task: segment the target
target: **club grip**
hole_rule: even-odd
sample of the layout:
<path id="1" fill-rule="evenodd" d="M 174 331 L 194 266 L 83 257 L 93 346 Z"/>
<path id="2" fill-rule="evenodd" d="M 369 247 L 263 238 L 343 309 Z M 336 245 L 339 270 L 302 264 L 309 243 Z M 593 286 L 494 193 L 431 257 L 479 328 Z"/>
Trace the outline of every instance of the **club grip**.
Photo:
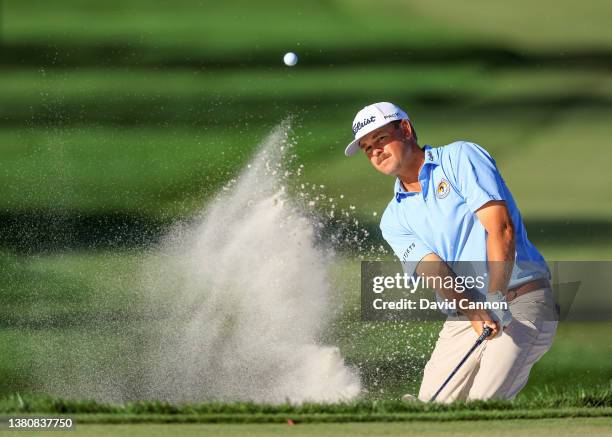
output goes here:
<path id="1" fill-rule="evenodd" d="M 490 336 L 493 331 L 489 326 L 485 326 L 483 330 L 483 331 L 478 339 L 478 341 L 479 343 L 483 341 L 488 337 Z"/>

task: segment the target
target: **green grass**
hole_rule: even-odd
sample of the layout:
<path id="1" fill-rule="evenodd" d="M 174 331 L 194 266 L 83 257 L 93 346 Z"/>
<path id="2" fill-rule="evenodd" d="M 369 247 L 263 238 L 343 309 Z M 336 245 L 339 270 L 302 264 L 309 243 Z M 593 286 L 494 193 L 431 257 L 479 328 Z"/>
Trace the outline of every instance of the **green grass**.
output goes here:
<path id="1" fill-rule="evenodd" d="M 8 212 L 62 210 L 69 214 L 123 212 L 171 219 L 195 213 L 248 159 L 265 133 L 288 114 L 296 114 L 297 162 L 306 166 L 304 180 L 325 186 L 330 196 L 344 195 L 344 206 L 357 205 L 359 219 L 373 225 L 390 197 L 390 181 L 372 171 L 363 159 L 345 159 L 340 153 L 350 138 L 349 123 L 356 110 L 371 101 L 386 100 L 400 102 L 413 117 L 421 142 L 439 146 L 460 138 L 479 142 L 494 154 L 526 217 L 558 220 L 583 218 L 609 222 L 612 212 L 610 189 L 584 189 L 584 183 L 568 183 L 566 174 L 597 188 L 611 184 L 607 164 L 612 82 L 606 69 L 578 59 L 564 60 L 566 52 L 592 57 L 592 51 L 612 48 L 612 32 L 607 24 L 612 10 L 606 1 L 598 0 L 585 9 L 567 1 L 529 4 L 530 14 L 522 13 L 524 4 L 494 8 L 480 1 L 458 7 L 451 2 L 385 0 L 374 21 L 363 1 L 338 0 L 312 3 L 306 8 L 268 0 L 253 8 L 244 0 L 224 4 L 184 0 L 175 5 L 150 5 L 142 0 L 112 1 L 101 7 L 65 0 L 48 12 L 41 2 L 11 1 L 3 3 L 3 42 L 9 51 L 0 78 L 0 147 L 4 165 L 0 173 L 0 208 Z M 303 61 L 291 70 L 281 66 L 280 55 L 290 48 L 303 55 Z M 527 53 L 544 53 L 531 63 L 512 58 Z M 597 256 L 609 256 L 610 249 L 597 248 Z M 485 46 L 493 52 L 473 52 Z"/>
<path id="2" fill-rule="evenodd" d="M 223 5 L 210 1 L 200 2 L 184 1 L 171 5 L 158 5 L 154 8 L 140 0 L 126 2 L 110 2 L 103 7 L 93 7 L 74 1 L 63 1 L 59 7 L 49 14 L 44 14 L 36 3 L 25 5 L 18 2 L 9 2 L 4 9 L 6 24 L 4 32 L 8 41 L 44 41 L 49 37 L 60 41 L 71 40 L 92 43 L 102 40 L 110 42 L 132 41 L 137 46 L 154 47 L 180 45 L 207 54 L 239 52 L 240 53 L 274 49 L 281 50 L 283 46 L 311 48 L 323 46 L 346 46 L 354 44 L 366 44 L 371 40 L 358 26 L 362 25 L 368 16 L 348 2 L 317 3 L 303 8 L 277 1 L 264 1 L 255 8 L 247 1 L 236 1 Z M 390 11 L 380 13 L 391 21 L 378 32 L 387 41 L 393 41 L 394 32 L 425 40 L 432 35 L 430 23 L 423 19 L 408 28 Z M 292 35 L 290 40 L 286 39 L 288 34 Z M 449 34 L 446 41 L 452 41 Z"/>
<path id="3" fill-rule="evenodd" d="M 492 73 L 470 65 L 432 67 L 385 67 L 373 77 L 371 70 L 333 68 L 291 73 L 247 70 L 224 75 L 184 71 L 141 74 L 131 70 L 80 70 L 48 73 L 44 76 L 31 71 L 3 72 L 0 99 L 4 119 L 14 121 L 0 130 L 0 148 L 5 164 L 0 176 L 0 206 L 10 211 L 61 209 L 72 212 L 97 212 L 122 211 L 158 217 L 175 217 L 196 212 L 222 185 L 240 170 L 267 132 L 288 114 L 295 114 L 296 165 L 305 165 L 304 175 L 293 184 L 305 181 L 325 185 L 325 191 L 343 206 L 356 205 L 358 219 L 374 224 L 391 196 L 392 180 L 376 173 L 362 157 L 346 158 L 341 153 L 350 136 L 348 125 L 355 109 L 378 98 L 399 101 L 409 109 L 422 142 L 438 146 L 461 138 L 480 143 L 493 154 L 526 218 L 608 220 L 612 215 L 612 198 L 609 190 L 585 190 L 580 183 L 566 183 L 567 173 L 598 188 L 610 185 L 607 163 L 610 109 L 591 102 L 610 94 L 612 85 L 604 72 L 523 71 L 507 70 Z M 423 97 L 439 95 L 454 100 L 448 106 L 423 102 Z M 391 84 L 400 77 L 412 85 L 399 93 Z M 587 100 L 572 103 L 574 98 Z M 578 156 L 583 164 L 576 166 Z"/>
<path id="4" fill-rule="evenodd" d="M 306 166 L 304 180 L 325 186 L 331 196 L 345 195 L 344 206 L 357 205 L 359 219 L 372 225 L 390 197 L 390 181 L 373 172 L 363 159 L 345 159 L 340 152 L 350 138 L 349 123 L 356 109 L 375 100 L 398 101 L 411 113 L 422 142 L 439 146 L 460 138 L 476 141 L 493 152 L 526 218 L 609 220 L 612 215 L 610 190 L 585 190 L 581 183 L 566 183 L 566 174 L 600 188 L 611 184 L 606 164 L 612 83 L 606 69 L 575 60 L 565 62 L 558 50 L 587 54 L 611 47 L 612 33 L 606 24 L 612 10 L 603 0 L 582 9 L 571 2 L 540 3 L 526 16 L 520 7 L 493 8 L 478 1 L 457 11 L 453 3 L 384 1 L 375 23 L 363 3 L 344 0 L 314 3 L 303 9 L 277 1 L 266 1 L 251 9 L 244 0 L 221 6 L 214 2 L 181 1 L 178 6 L 148 5 L 141 0 L 115 1 L 96 7 L 71 0 L 60 2 L 49 12 L 38 2 L 9 1 L 3 4 L 3 42 L 17 47 L 15 57 L 7 57 L 7 67 L 0 75 L 0 149 L 4 165 L 0 175 L 0 208 L 10 211 L 61 209 L 70 214 L 117 211 L 174 218 L 193 213 L 244 164 L 266 132 L 289 113 L 296 113 L 297 162 Z M 499 51 L 548 53 L 533 65 L 506 59 L 498 65 L 486 54 L 468 55 L 469 50 L 484 46 Z M 280 54 L 291 47 L 305 56 L 294 70 L 280 65 Z M 460 58 L 422 58 L 422 54 L 439 47 Z M 170 65 L 165 60 L 207 61 L 214 69 L 194 64 Z M 70 58 L 69 66 L 56 67 L 53 58 Z M 576 167 L 576 159 L 585 149 L 584 164 Z M 365 55 L 378 49 L 389 49 L 379 56 Z M 551 54 L 562 59 L 557 64 L 546 61 Z M 597 249 L 598 257 L 611 253 L 606 249 Z M 156 59 L 162 66 L 149 68 Z"/>
<path id="5" fill-rule="evenodd" d="M 384 417 L 396 414 L 429 414 L 433 415 L 445 413 L 458 415 L 482 412 L 491 412 L 500 415 L 516 413 L 517 417 L 528 417 L 525 411 L 532 410 L 534 415 L 553 417 L 567 416 L 572 409 L 582 409 L 597 408 L 601 409 L 600 415 L 608 415 L 612 413 L 612 387 L 591 388 L 587 390 L 573 389 L 543 392 L 529 397 L 520 397 L 513 401 L 485 401 L 457 402 L 446 404 L 415 402 L 409 403 L 398 400 L 363 400 L 335 403 L 268 404 L 244 402 L 234 403 L 174 404 L 157 401 L 144 401 L 120 403 L 103 403 L 90 400 L 71 400 L 38 395 L 10 395 L 0 398 L 0 412 L 4 414 L 54 414 L 109 414 L 137 416 L 144 415 L 188 416 L 192 415 L 207 416 L 211 422 L 216 417 L 225 417 L 225 421 L 230 421 L 233 416 L 253 416 L 257 421 L 257 417 L 271 416 L 275 419 L 282 415 L 292 415 L 303 418 L 310 417 L 309 421 L 316 421 L 317 415 L 338 415 L 366 418 Z M 539 414 L 534 411 L 541 410 Z"/>
<path id="6" fill-rule="evenodd" d="M 216 129 L 217 133 L 199 128 L 179 129 L 175 127 L 144 128 L 140 127 L 119 130 L 101 127 L 77 127 L 58 131 L 40 129 L 4 131 L 5 157 L 13 169 L 2 174 L 4 189 L 3 207 L 9 210 L 38 209 L 95 212 L 126 211 L 157 216 L 184 214 L 186 209 L 193 212 L 201 208 L 204 199 L 210 197 L 235 174 L 248 155 L 237 152 L 242 136 L 241 132 Z M 215 137 L 215 150 L 203 145 L 210 137 Z M 256 128 L 251 132 L 254 138 L 262 137 L 262 128 Z"/>
<path id="7" fill-rule="evenodd" d="M 8 41 L 67 41 L 93 43 L 101 41 L 112 43 L 132 41 L 133 47 L 187 46 L 192 51 L 197 49 L 206 54 L 250 53 L 291 48 L 311 50 L 339 47 L 366 47 L 378 44 L 434 47 L 439 44 L 460 45 L 486 42 L 503 45 L 516 45 L 524 49 L 539 50 L 562 47 L 568 50 L 584 47 L 610 47 L 612 36 L 607 20 L 611 12 L 609 3 L 601 0 L 590 2 L 587 9 L 570 1 L 530 3 L 523 0 L 513 5 L 495 7 L 481 0 L 460 7 L 449 1 L 434 4 L 422 0 L 410 1 L 385 0 L 376 11 L 376 20 L 372 20 L 371 9 L 363 0 L 337 0 L 329 2 L 315 2 L 304 8 L 278 1 L 261 1 L 255 9 L 245 0 L 227 3 L 184 1 L 168 4 L 157 4 L 154 8 L 144 0 L 110 1 L 101 6 L 87 5 L 77 1 L 62 1 L 51 11 L 45 11 L 44 2 L 20 2 L 12 0 L 3 5 L 4 25 L 3 33 Z"/>
<path id="8" fill-rule="evenodd" d="M 472 101 L 500 98 L 513 100 L 581 96 L 600 98 L 612 97 L 612 81 L 605 71 L 594 69 L 565 70 L 554 68 L 524 69 L 511 67 L 493 70 L 488 70 L 474 60 L 448 64 L 429 64 L 405 65 L 382 64 L 374 68 L 339 65 L 290 70 L 279 68 L 262 69 L 250 68 L 223 72 L 192 69 L 152 70 L 137 70 L 124 67 L 55 69 L 47 71 L 20 68 L 2 71 L 2 98 L 13 103 L 14 108 L 2 108 L 4 117 L 16 118 L 34 103 L 39 103 L 41 112 L 55 104 L 60 109 L 64 104 L 67 111 L 78 104 L 82 115 L 100 117 L 111 114 L 88 112 L 87 108 L 123 106 L 126 111 L 133 105 L 171 101 L 180 109 L 190 103 L 212 104 L 211 99 L 247 102 L 251 99 L 283 99 L 276 104 L 319 100 L 325 113 L 334 111 L 334 107 L 325 107 L 328 102 L 340 98 L 354 101 L 367 97 L 399 95 L 414 96 L 438 95 L 447 99 L 462 98 Z M 211 118 L 231 119 L 232 113 L 220 111 Z M 410 85 L 398 89 L 391 84 L 401 79 Z M 151 120 L 152 113 L 141 114 L 143 121 Z"/>

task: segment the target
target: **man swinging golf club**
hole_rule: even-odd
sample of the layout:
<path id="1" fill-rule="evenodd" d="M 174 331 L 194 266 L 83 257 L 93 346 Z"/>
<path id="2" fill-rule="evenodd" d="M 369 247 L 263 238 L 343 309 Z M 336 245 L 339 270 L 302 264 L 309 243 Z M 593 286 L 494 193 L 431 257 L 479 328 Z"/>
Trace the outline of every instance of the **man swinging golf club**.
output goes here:
<path id="1" fill-rule="evenodd" d="M 512 399 L 525 386 L 532 366 L 551 346 L 557 327 L 555 305 L 549 282 L 550 274 L 542 256 L 528 239 L 520 213 L 491 156 L 481 147 L 473 143 L 460 141 L 436 148 L 419 146 L 414 128 L 407 114 L 393 103 L 381 102 L 367 106 L 358 112 L 353 122 L 354 140 L 346 147 L 345 154 L 349 156 L 361 151 L 377 171 L 395 177 L 394 195 L 382 216 L 380 226 L 383 236 L 403 264 L 416 266 L 414 273 L 427 276 L 446 276 L 453 273 L 449 265 L 462 261 L 479 261 L 487 267 L 487 287 L 475 291 L 484 302 L 508 302 L 496 310 L 474 309 L 449 312 L 431 357 L 426 365 L 418 398 L 423 401 L 451 402 L 455 400 L 490 399 Z M 459 300 L 460 294 L 452 289 L 437 290 L 442 298 Z"/>

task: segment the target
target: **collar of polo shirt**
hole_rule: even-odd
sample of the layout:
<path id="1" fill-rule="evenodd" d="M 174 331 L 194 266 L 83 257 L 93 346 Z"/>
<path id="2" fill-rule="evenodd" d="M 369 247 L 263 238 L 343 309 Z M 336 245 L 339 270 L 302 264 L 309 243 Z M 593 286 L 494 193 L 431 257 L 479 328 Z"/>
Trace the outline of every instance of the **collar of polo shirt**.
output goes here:
<path id="1" fill-rule="evenodd" d="M 423 149 L 424 151 L 424 162 L 419 174 L 419 180 L 421 180 L 421 173 L 425 168 L 426 165 L 439 165 L 438 151 L 434 148 L 426 144 Z M 395 198 L 398 203 L 403 199 L 409 196 L 417 194 L 417 192 L 409 192 L 405 190 L 399 178 L 397 178 L 394 186 Z"/>

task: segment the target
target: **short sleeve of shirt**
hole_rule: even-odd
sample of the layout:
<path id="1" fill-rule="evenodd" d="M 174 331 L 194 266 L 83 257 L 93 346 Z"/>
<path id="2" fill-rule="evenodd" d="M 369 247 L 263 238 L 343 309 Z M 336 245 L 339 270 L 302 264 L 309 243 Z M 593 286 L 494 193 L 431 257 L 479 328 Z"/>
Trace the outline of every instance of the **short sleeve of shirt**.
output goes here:
<path id="1" fill-rule="evenodd" d="M 415 235 L 408 230 L 402 228 L 398 225 L 391 223 L 384 214 L 380 226 L 383 237 L 388 243 L 399 260 L 403 263 L 417 263 L 428 254 L 434 252 L 429 248 Z"/>
<path id="2" fill-rule="evenodd" d="M 504 200 L 504 183 L 493 159 L 484 149 L 473 143 L 464 142 L 458 149 L 458 154 L 456 164 L 456 178 L 458 182 L 461 193 L 471 211 L 475 212 L 487 202 Z"/>

